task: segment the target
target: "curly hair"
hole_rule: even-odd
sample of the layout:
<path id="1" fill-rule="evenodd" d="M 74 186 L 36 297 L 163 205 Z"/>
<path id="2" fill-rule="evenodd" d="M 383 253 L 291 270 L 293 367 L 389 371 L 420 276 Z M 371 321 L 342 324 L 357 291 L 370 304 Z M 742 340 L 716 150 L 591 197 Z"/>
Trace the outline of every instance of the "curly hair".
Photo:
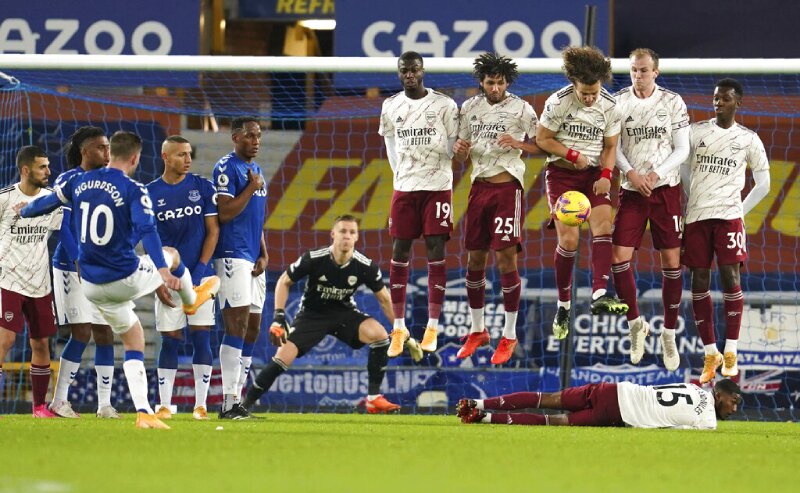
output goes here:
<path id="1" fill-rule="evenodd" d="M 486 52 L 476 58 L 473 64 L 473 75 L 479 82 L 483 81 L 486 76 L 503 76 L 505 80 L 510 86 L 517 79 L 519 74 L 517 68 L 517 64 L 507 57 L 499 55 L 493 52 Z"/>
<path id="2" fill-rule="evenodd" d="M 74 168 L 81 165 L 82 160 L 81 152 L 83 145 L 87 140 L 105 136 L 105 131 L 101 128 L 94 126 L 83 126 L 76 130 L 69 139 L 64 149 L 64 153 L 67 158 L 67 162 L 69 169 Z"/>
<path id="3" fill-rule="evenodd" d="M 592 85 L 598 82 L 606 82 L 611 80 L 612 76 L 610 60 L 596 47 L 568 47 L 562 53 L 562 59 L 564 63 L 562 67 L 566 76 L 572 83 L 579 82 L 586 85 Z"/>

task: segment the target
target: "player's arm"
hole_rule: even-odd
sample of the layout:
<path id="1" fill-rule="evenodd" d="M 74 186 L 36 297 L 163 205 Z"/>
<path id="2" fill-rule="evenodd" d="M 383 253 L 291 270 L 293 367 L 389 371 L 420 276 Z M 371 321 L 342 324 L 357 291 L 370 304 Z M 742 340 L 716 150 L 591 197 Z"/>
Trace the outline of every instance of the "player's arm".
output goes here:
<path id="1" fill-rule="evenodd" d="M 651 173 L 655 173 L 656 179 L 653 183 L 658 179 L 662 178 L 681 165 L 688 158 L 690 149 L 689 138 L 689 127 L 686 126 L 677 130 L 673 131 L 672 135 L 673 145 L 673 150 L 665 159 L 662 163 L 656 165 Z"/>
<path id="2" fill-rule="evenodd" d="M 384 314 L 388 320 L 390 324 L 394 324 L 394 318 L 392 305 L 391 301 L 391 297 L 388 289 L 384 286 L 380 291 L 374 292 L 374 294 L 379 303 Z"/>
<path id="3" fill-rule="evenodd" d="M 20 217 L 26 218 L 37 217 L 51 212 L 64 204 L 68 203 L 68 201 L 61 198 L 60 190 L 58 193 L 47 194 L 28 203 L 17 204 L 14 208 Z"/>
<path id="4" fill-rule="evenodd" d="M 498 137 L 497 143 L 500 147 L 505 148 L 519 149 L 532 154 L 536 154 L 541 152 L 541 150 L 536 144 L 536 140 L 525 140 L 527 139 L 518 140 L 508 134 L 503 134 Z"/>
<path id="5" fill-rule="evenodd" d="M 603 142 L 603 149 L 600 156 L 601 177 L 593 184 L 593 192 L 597 195 L 601 195 L 609 193 L 611 186 L 611 179 L 616 160 L 617 148 L 619 138 L 619 134 L 615 134 L 617 135 L 604 137 Z"/>
<path id="6" fill-rule="evenodd" d="M 390 166 L 390 167 L 394 173 L 398 167 L 399 158 L 397 154 L 396 145 L 396 140 L 394 135 L 387 134 L 384 138 L 386 148 L 387 156 Z"/>
<path id="7" fill-rule="evenodd" d="M 649 183 L 630 163 L 622 150 L 622 146 L 618 144 L 616 152 L 616 166 L 620 171 L 627 178 L 640 194 L 647 197 L 651 195 L 652 188 Z"/>
<path id="8" fill-rule="evenodd" d="M 574 149 L 565 146 L 555 138 L 557 132 L 548 128 L 541 124 L 537 127 L 535 143 L 540 149 L 547 153 L 558 157 L 573 164 L 577 170 L 586 168 L 589 164 L 588 158 L 578 151 Z"/>
<path id="9" fill-rule="evenodd" d="M 273 321 L 270 327 L 269 335 L 271 343 L 275 346 L 280 346 L 287 341 L 289 327 L 286 320 L 285 311 L 286 304 L 288 299 L 289 289 L 294 283 L 285 271 L 278 280 L 276 284 L 274 298 L 274 310 Z"/>
<path id="10" fill-rule="evenodd" d="M 266 231 L 262 231 L 262 234 L 260 238 L 260 252 L 259 256 L 256 260 L 251 274 L 254 278 L 260 275 L 265 271 L 268 261 L 268 256 L 265 237 L 266 237 Z"/>
<path id="11" fill-rule="evenodd" d="M 71 227 L 71 207 L 63 207 L 63 214 L 61 227 L 59 231 L 59 239 L 68 256 L 69 260 L 77 266 L 77 262 L 79 254 L 78 244 L 73 234 Z"/>
<path id="12" fill-rule="evenodd" d="M 204 217 L 205 235 L 198 262 L 191 274 L 193 285 L 198 286 L 201 282 L 207 271 L 207 267 L 213 255 L 219 236 L 219 221 L 217 215 L 209 215 Z"/>
<path id="13" fill-rule="evenodd" d="M 247 178 L 248 176 L 248 182 L 243 191 L 234 197 L 220 194 L 218 197 L 218 206 L 219 222 L 222 224 L 229 222 L 239 215 L 244 210 L 253 194 L 262 187 L 264 183 L 260 174 L 256 175 L 248 168 Z"/>

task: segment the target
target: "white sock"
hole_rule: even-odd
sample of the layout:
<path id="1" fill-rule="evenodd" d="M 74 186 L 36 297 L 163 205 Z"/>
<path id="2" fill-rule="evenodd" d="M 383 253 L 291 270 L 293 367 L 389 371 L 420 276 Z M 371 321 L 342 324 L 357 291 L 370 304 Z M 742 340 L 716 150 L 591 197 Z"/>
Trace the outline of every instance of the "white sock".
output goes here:
<path id="1" fill-rule="evenodd" d="M 194 304 L 196 300 L 196 294 L 194 290 L 191 278 L 191 275 L 188 269 L 185 269 L 183 275 L 179 278 L 181 282 L 181 287 L 178 292 L 183 304 L 190 306 Z"/>
<path id="2" fill-rule="evenodd" d="M 568 310 L 571 308 L 571 300 L 565 301 L 560 301 L 560 299 L 557 303 L 557 308 L 561 308 L 562 307 Z"/>
<path id="3" fill-rule="evenodd" d="M 593 292 L 592 297 L 592 301 L 594 301 L 603 296 L 606 294 L 607 290 L 603 288 L 602 288 Z"/>
<path id="4" fill-rule="evenodd" d="M 482 399 L 477 399 L 475 400 L 476 404 L 476 408 L 480 410 L 485 410 L 484 404 L 484 400 Z"/>
<path id="5" fill-rule="evenodd" d="M 505 323 L 503 331 L 503 336 L 507 339 L 517 339 L 516 330 L 516 324 L 517 320 L 518 312 L 505 312 Z"/>
<path id="6" fill-rule="evenodd" d="M 716 343 L 711 343 L 713 344 L 708 344 L 704 345 L 705 356 L 706 355 L 714 355 L 718 354 L 718 349 Z"/>
<path id="7" fill-rule="evenodd" d="M 242 351 L 226 344 L 220 345 L 220 367 L 222 379 L 223 395 L 226 397 L 235 395 L 237 391 L 238 382 L 241 370 L 242 359 L 241 355 Z M 226 408 L 227 401 L 223 401 L 223 411 L 226 411 L 230 408 Z M 233 400 L 229 404 L 233 406 Z"/>
<path id="8" fill-rule="evenodd" d="M 726 353 L 731 352 L 735 354 L 737 354 L 737 350 L 738 340 L 732 339 L 726 339 L 726 341 L 724 351 Z"/>
<path id="9" fill-rule="evenodd" d="M 377 398 L 381 396 L 381 394 L 378 394 L 374 395 L 368 395 L 367 398 L 368 401 L 371 402 Z"/>
<path id="10" fill-rule="evenodd" d="M 470 308 L 471 317 L 472 321 L 472 325 L 470 329 L 470 333 L 478 333 L 483 332 L 484 328 L 484 308 L 482 307 L 480 308 Z"/>
<path id="11" fill-rule="evenodd" d="M 490 424 L 491 422 L 492 413 L 488 413 L 481 419 L 481 423 L 485 423 Z"/>
<path id="12" fill-rule="evenodd" d="M 401 318 L 399 319 L 395 319 L 392 327 L 396 329 L 405 328 L 405 320 Z"/>
<path id="13" fill-rule="evenodd" d="M 663 328 L 664 339 L 668 339 L 675 340 L 676 334 L 676 333 L 675 329 L 671 329 Z"/>
<path id="14" fill-rule="evenodd" d="M 99 365 L 95 367 L 97 378 L 98 409 L 111 405 L 111 393 L 113 378 L 114 366 Z"/>
<path id="15" fill-rule="evenodd" d="M 175 378 L 176 377 L 177 369 L 158 368 L 157 370 L 159 387 L 160 406 L 170 408 Z"/>
<path id="16" fill-rule="evenodd" d="M 60 361 L 59 371 L 53 400 L 59 402 L 68 400 L 68 391 L 80 366 L 80 362 L 74 362 L 61 358 Z"/>
<path id="17" fill-rule="evenodd" d="M 134 406 L 138 412 L 145 412 L 153 415 L 153 411 L 148 401 L 148 389 L 146 372 L 143 361 L 136 359 L 132 359 L 124 362 L 123 367 L 131 396 Z"/>
<path id="18" fill-rule="evenodd" d="M 242 356 L 241 361 L 242 361 L 239 378 L 237 382 L 236 397 L 236 403 L 240 400 L 243 388 L 246 386 L 252 362 L 252 356 L 246 357 Z"/>
<path id="19" fill-rule="evenodd" d="M 431 328 L 438 331 L 438 329 L 439 321 L 436 319 L 430 319 L 429 317 L 428 322 L 426 327 Z"/>
<path id="20" fill-rule="evenodd" d="M 193 368 L 195 387 L 195 408 L 202 406 L 207 409 L 207 397 L 210 385 L 210 381 L 212 373 L 212 365 L 196 364 L 192 364 Z"/>

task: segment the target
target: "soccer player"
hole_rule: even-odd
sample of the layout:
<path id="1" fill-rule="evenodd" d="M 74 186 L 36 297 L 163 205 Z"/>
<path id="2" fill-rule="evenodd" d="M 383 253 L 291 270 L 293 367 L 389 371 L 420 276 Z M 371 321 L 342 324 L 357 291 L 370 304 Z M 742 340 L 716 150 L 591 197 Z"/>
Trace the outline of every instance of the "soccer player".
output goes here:
<path id="1" fill-rule="evenodd" d="M 472 319 L 471 331 L 456 356 L 463 359 L 469 356 L 480 346 L 489 343 L 490 337 L 484 322 L 485 288 L 485 271 L 490 248 L 494 251 L 504 299 L 505 319 L 503 334 L 491 359 L 491 364 L 503 364 L 509 360 L 517 344 L 516 325 L 521 293 L 521 281 L 517 266 L 517 257 L 521 247 L 521 234 L 524 217 L 524 192 L 523 188 L 525 164 L 520 158 L 522 150 L 534 151 L 538 149 L 533 143 L 526 143 L 525 138 L 534 139 L 538 122 L 536 114 L 530 104 L 506 90 L 518 77 L 517 66 L 511 59 L 492 53 L 485 53 L 474 60 L 473 74 L 480 86 L 481 93 L 464 102 L 461 109 L 459 138 L 454 145 L 455 160 L 462 161 L 470 157 L 472 162 L 471 185 L 465 220 L 465 245 L 468 252 L 468 267 L 466 285 Z"/>
<path id="2" fill-rule="evenodd" d="M 191 277 L 174 248 L 162 248 L 157 231 L 150 198 L 144 186 L 130 178 L 138 165 L 142 147 L 141 138 L 134 133 L 118 131 L 110 139 L 110 161 L 108 166 L 79 174 L 55 191 L 55 201 L 46 196 L 28 204 L 20 212 L 22 217 L 33 217 L 54 209 L 61 203 L 72 204 L 79 216 L 75 218 L 79 225 L 79 255 L 80 275 L 86 297 L 96 305 L 115 333 L 120 335 L 125 350 L 124 371 L 132 399 L 137 412 L 136 428 L 170 428 L 156 417 L 148 401 L 146 371 L 144 365 L 144 333 L 140 322 L 134 311 L 133 300 L 156 290 L 163 284 L 180 293 L 184 311 L 191 315 L 219 289 L 219 279 L 215 276 L 196 289 L 192 288 Z M 140 239 L 148 255 L 137 256 L 134 249 Z"/>
<path id="3" fill-rule="evenodd" d="M 50 409 L 59 416 L 67 418 L 78 418 L 79 414 L 73 410 L 68 399 L 68 391 L 79 369 L 83 354 L 91 337 L 95 342 L 95 367 L 97 382 L 97 396 L 98 404 L 96 417 L 118 419 L 119 415 L 111 403 L 111 392 L 115 361 L 112 330 L 95 305 L 85 297 L 84 288 L 79 279 L 77 262 L 79 225 L 72 217 L 71 204 L 62 206 L 64 218 L 60 230 L 59 241 L 52 258 L 55 306 L 59 326 L 68 328 L 70 336 L 61 353 L 58 376 Z M 82 173 L 105 166 L 109 160 L 109 142 L 102 128 L 91 126 L 85 126 L 77 129 L 70 138 L 66 147 L 67 164 L 71 168 L 57 177 L 55 188 L 61 187 Z"/>
<path id="4" fill-rule="evenodd" d="M 737 350 L 744 300 L 740 282 L 740 266 L 747 258 L 744 218 L 768 193 L 770 188 L 769 164 L 763 143 L 755 132 L 735 122 L 736 111 L 742 103 L 743 87 L 737 80 L 726 78 L 717 82 L 714 90 L 713 101 L 716 117 L 710 120 L 691 124 L 689 159 L 682 170 L 683 186 L 688 190 L 682 263 L 690 269 L 693 312 L 697 329 L 705 348 L 704 368 L 699 380 L 702 384 L 714 380 L 718 366 L 722 365 L 722 375 L 729 378 L 738 375 Z M 726 341 L 723 355 L 718 352 L 713 321 L 713 306 L 710 294 L 710 267 L 715 256 L 721 279 L 726 320 Z M 754 186 L 742 202 L 741 195 L 748 163 L 752 171 Z"/>
<path id="5" fill-rule="evenodd" d="M 612 230 L 610 189 L 620 131 L 620 122 L 615 100 L 602 86 L 602 82 L 611 80 L 611 63 L 596 47 L 569 47 L 562 52 L 563 67 L 570 84 L 553 94 L 546 100 L 536 137 L 536 144 L 549 155 L 546 160 L 546 184 L 551 210 L 562 193 L 575 189 L 587 196 L 592 206 L 589 224 L 592 235 L 591 255 L 592 287 L 591 310 L 593 314 L 605 313 L 624 314 L 628 309 L 626 304 L 606 293 L 611 268 Z M 558 300 L 553 332 L 556 339 L 564 339 L 569 333 L 572 274 L 580 231 L 579 227 L 568 226 L 557 220 L 554 214 L 551 222 L 556 228 L 558 240 L 554 261 Z"/>
<path id="6" fill-rule="evenodd" d="M 225 333 L 220 346 L 220 364 L 223 388 L 223 401 L 219 414 L 220 419 L 246 418 L 247 411 L 239 405 L 242 388 L 246 381 L 252 360 L 253 347 L 258 337 L 266 289 L 266 267 L 268 259 L 263 231 L 266 212 L 267 193 L 260 167 L 254 160 L 259 152 L 262 133 L 258 120 L 251 117 L 241 117 L 233 120 L 231 127 L 234 150 L 215 164 L 213 175 L 218 194 L 218 213 L 220 233 L 214 256 L 214 268 L 223 281 L 218 298 L 220 305 Z"/>
<path id="7" fill-rule="evenodd" d="M 675 339 L 675 331 L 682 294 L 682 278 L 680 260 L 682 221 L 680 178 L 680 167 L 689 155 L 689 119 L 686 106 L 680 95 L 659 86 L 656 82 L 659 72 L 659 56 L 650 49 L 638 48 L 629 55 L 631 84 L 615 94 L 622 130 L 616 158 L 617 165 L 623 177 L 620 195 L 620 205 L 614 221 L 612 261 L 612 271 L 616 290 L 621 300 L 629 306 L 626 316 L 631 338 L 630 360 L 637 365 L 643 357 L 645 339 L 649 332 L 649 324 L 640 315 L 637 302 L 637 291 L 631 263 L 634 250 L 639 248 L 648 222 L 654 246 L 660 253 L 662 272 L 662 299 L 664 307 L 664 319 L 661 341 L 664 364 L 669 371 L 675 371 L 681 362 Z"/>
<path id="8" fill-rule="evenodd" d="M 366 407 L 368 413 L 386 413 L 398 410 L 400 406 L 389 402 L 380 392 L 388 360 L 387 347 L 390 343 L 386 330 L 377 320 L 357 309 L 352 296 L 362 283 L 373 291 L 386 317 L 392 321 L 393 313 L 391 299 L 378 265 L 354 248 L 358 238 L 358 220 L 350 214 L 336 217 L 331 232 L 332 246 L 306 252 L 280 276 L 275 289 L 275 307 L 274 320 L 270 328 L 270 341 L 280 349 L 264 369 L 259 372 L 248 392 L 242 406 L 249 410 L 282 373 L 288 369 L 297 357 L 303 356 L 330 333 L 356 350 L 368 344 L 370 348 L 367 365 L 368 375 L 368 392 Z M 285 308 L 290 286 L 303 279 L 307 279 L 299 311 L 290 330 L 286 321 Z M 417 348 L 418 356 L 422 356 L 422 350 Z"/>
<path id="9" fill-rule="evenodd" d="M 389 353 L 390 358 L 399 355 L 410 335 L 405 323 L 406 291 L 409 275 L 409 256 L 413 241 L 423 235 L 426 247 L 428 264 L 428 320 L 421 344 L 422 349 L 427 352 L 436 351 L 438 326 L 446 285 L 445 245 L 452 231 L 452 155 L 452 149 L 458 135 L 458 107 L 452 98 L 424 86 L 424 68 L 421 54 L 408 51 L 398 58 L 398 75 L 404 90 L 383 101 L 380 121 L 379 134 L 384 137 L 388 159 L 394 175 L 394 191 L 390 209 L 389 228 L 392 239 L 392 257 L 390 267 L 390 290 L 394 315 L 394 325 Z"/>
<path id="10" fill-rule="evenodd" d="M 162 144 L 161 155 L 164 162 L 164 171 L 161 177 L 148 184 L 147 189 L 152 201 L 159 235 L 164 246 L 172 247 L 177 250 L 184 265 L 191 273 L 192 285 L 199 286 L 210 273 L 208 266 L 217 243 L 219 234 L 215 189 L 209 180 L 190 172 L 192 164 L 192 147 L 190 141 L 180 136 L 169 136 Z M 213 359 L 210 341 L 210 331 L 215 322 L 215 305 L 213 300 L 206 301 L 194 315 L 187 315 L 177 306 L 180 300 L 178 293 L 171 292 L 173 307 L 164 304 L 157 297 L 155 306 L 156 328 L 161 334 L 161 347 L 158 358 L 158 368 L 160 405 L 155 414 L 162 420 L 171 418 L 171 403 L 173 388 L 178 366 L 178 350 L 184 335 L 183 329 L 188 323 L 193 349 L 193 368 L 195 387 L 194 419 L 207 421 L 207 398 L 212 370 Z"/>
<path id="11" fill-rule="evenodd" d="M 40 217 L 28 219 L 18 217 L 13 205 L 52 193 L 47 187 L 50 174 L 49 161 L 45 152 L 37 146 L 25 146 L 17 153 L 16 162 L 21 181 L 0 191 L 0 305 L 3 315 L 0 321 L 0 377 L 2 377 L 2 363 L 15 342 L 17 334 L 22 334 L 27 321 L 31 349 L 30 374 L 33 402 L 32 415 L 37 418 L 57 417 L 48 407 L 45 401 L 50 379 L 50 359 L 49 338 L 56 334 L 48 261 L 47 241 L 52 231 L 61 227 L 62 211 L 58 210 Z"/>
<path id="12" fill-rule="evenodd" d="M 639 428 L 716 429 L 718 419 L 724 420 L 737 411 L 742 400 L 740 387 L 733 380 L 724 379 L 717 382 L 712 391 L 707 391 L 693 384 L 681 383 L 653 386 L 644 386 L 628 382 L 591 384 L 566 389 L 557 393 L 522 392 L 486 399 L 461 399 L 457 406 L 457 414 L 463 423 L 482 423 L 530 425 L 615 427 L 629 426 Z M 536 408 L 564 410 L 570 414 L 508 413 L 512 411 Z M 490 410 L 507 411 L 502 413 L 486 412 Z"/>

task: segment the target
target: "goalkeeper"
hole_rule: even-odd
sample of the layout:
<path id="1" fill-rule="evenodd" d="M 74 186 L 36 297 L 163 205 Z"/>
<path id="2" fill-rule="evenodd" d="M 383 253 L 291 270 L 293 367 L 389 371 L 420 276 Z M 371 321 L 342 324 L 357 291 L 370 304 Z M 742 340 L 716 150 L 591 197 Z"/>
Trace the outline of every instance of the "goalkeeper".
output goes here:
<path id="1" fill-rule="evenodd" d="M 356 350 L 369 344 L 368 364 L 368 394 L 365 407 L 370 414 L 397 411 L 401 407 L 388 401 L 379 391 L 388 361 L 387 348 L 390 342 L 385 328 L 375 319 L 357 309 L 352 296 L 362 283 L 373 291 L 388 319 L 393 322 L 391 299 L 377 264 L 354 248 L 358 238 L 358 220 L 352 215 L 343 215 L 336 218 L 331 232 L 332 246 L 307 252 L 290 266 L 281 276 L 276 284 L 274 320 L 270 328 L 270 341 L 280 348 L 267 366 L 259 372 L 241 405 L 248 411 L 272 385 L 279 376 L 288 369 L 296 358 L 305 354 L 330 333 Z M 290 333 L 284 310 L 291 285 L 308 277 L 299 310 Z M 408 338 L 405 344 L 416 361 L 422 358 L 422 351 L 414 338 Z"/>

